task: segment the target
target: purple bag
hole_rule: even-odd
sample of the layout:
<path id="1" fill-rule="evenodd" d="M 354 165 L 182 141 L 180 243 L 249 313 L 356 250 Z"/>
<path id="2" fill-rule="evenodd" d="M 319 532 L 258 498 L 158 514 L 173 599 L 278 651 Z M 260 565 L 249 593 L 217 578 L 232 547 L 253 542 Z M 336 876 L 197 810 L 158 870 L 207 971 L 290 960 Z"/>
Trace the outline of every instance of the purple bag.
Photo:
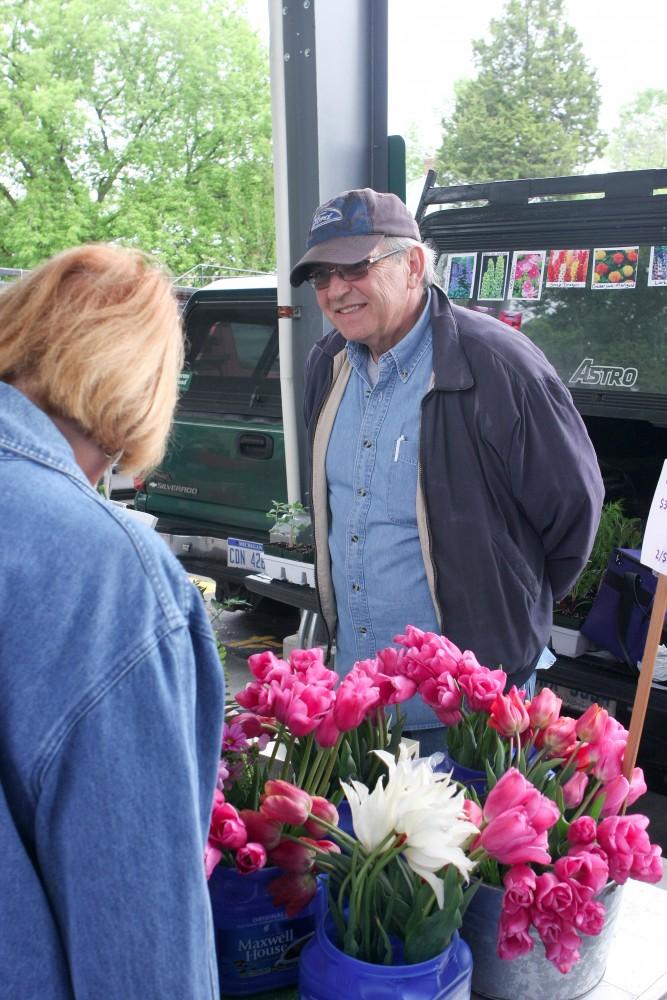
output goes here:
<path id="1" fill-rule="evenodd" d="M 611 652 L 634 671 L 643 655 L 656 585 L 656 580 L 651 569 L 639 563 L 640 550 L 617 548 L 611 555 L 605 575 L 591 608 L 581 627 L 581 632 L 599 646 Z M 665 629 L 661 642 L 665 642 Z"/>

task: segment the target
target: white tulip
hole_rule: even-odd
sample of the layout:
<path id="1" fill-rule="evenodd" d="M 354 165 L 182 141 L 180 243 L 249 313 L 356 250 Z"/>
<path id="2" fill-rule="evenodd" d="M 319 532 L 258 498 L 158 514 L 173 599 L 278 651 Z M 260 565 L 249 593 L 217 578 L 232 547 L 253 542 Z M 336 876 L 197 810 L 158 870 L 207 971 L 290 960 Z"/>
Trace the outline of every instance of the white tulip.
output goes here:
<path id="1" fill-rule="evenodd" d="M 405 837 L 403 856 L 412 870 L 431 885 L 440 908 L 444 902 L 444 885 L 435 873 L 447 865 L 454 865 L 466 880 L 475 865 L 466 856 L 461 847 L 471 835 L 478 832 L 477 827 L 466 819 L 463 809 L 464 794 L 445 772 L 434 772 L 428 759 L 411 760 L 402 746 L 398 762 L 386 751 L 375 751 L 389 769 L 388 779 L 380 776 L 373 792 L 357 781 L 341 785 L 350 804 L 355 835 L 366 851 L 372 851 L 392 832 Z"/>

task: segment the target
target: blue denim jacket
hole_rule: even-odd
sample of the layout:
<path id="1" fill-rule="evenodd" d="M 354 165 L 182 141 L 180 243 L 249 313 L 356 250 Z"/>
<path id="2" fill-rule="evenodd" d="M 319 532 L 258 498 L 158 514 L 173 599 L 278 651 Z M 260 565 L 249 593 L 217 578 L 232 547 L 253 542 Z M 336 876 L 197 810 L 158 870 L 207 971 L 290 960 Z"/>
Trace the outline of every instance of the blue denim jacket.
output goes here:
<path id="1" fill-rule="evenodd" d="M 3 610 L 0 637 L 0 995 L 15 1000 L 208 1000 L 218 995 L 211 917 L 202 859 L 215 780 L 223 713 L 224 684 L 214 639 L 199 595 L 160 539 L 98 496 L 76 464 L 71 448 L 50 419 L 15 389 L 0 382 L 0 606 Z"/>

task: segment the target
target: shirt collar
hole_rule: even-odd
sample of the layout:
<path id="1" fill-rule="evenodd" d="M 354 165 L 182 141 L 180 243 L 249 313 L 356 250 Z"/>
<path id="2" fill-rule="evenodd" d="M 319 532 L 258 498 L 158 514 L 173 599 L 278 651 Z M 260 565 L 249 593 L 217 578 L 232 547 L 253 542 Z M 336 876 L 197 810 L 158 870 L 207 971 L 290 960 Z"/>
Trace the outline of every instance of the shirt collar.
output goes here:
<path id="1" fill-rule="evenodd" d="M 389 351 L 381 358 L 390 358 L 394 364 L 402 381 L 407 382 L 431 342 L 430 327 L 430 313 L 431 289 L 427 288 L 427 294 L 422 312 L 411 330 Z M 348 342 L 346 346 L 349 360 L 354 369 L 359 372 L 366 371 L 369 358 L 369 352 L 366 345 L 353 342 Z"/>

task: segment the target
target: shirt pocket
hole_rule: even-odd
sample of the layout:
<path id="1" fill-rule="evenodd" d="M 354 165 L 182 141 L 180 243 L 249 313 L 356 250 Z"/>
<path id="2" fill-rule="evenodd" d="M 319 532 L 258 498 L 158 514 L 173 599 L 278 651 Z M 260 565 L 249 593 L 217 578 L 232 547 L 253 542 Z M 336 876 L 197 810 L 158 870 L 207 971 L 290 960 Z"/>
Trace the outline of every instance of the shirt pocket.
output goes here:
<path id="1" fill-rule="evenodd" d="M 417 526 L 416 505 L 417 481 L 419 453 L 419 444 L 417 440 L 412 441 L 404 438 L 395 443 L 390 465 L 388 480 L 387 505 L 387 516 L 390 523 L 398 525 Z"/>

